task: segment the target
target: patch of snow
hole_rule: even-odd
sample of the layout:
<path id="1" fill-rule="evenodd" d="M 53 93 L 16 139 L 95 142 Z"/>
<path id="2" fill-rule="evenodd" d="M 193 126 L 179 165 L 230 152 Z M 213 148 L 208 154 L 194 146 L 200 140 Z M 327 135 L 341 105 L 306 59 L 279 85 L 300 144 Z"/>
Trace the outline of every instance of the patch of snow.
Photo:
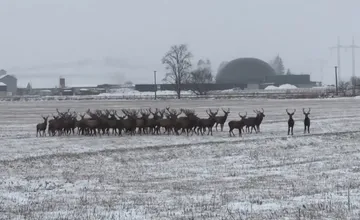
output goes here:
<path id="1" fill-rule="evenodd" d="M 279 87 L 271 85 L 269 86 L 268 86 L 263 90 L 274 90 L 279 89 Z"/>
<path id="2" fill-rule="evenodd" d="M 297 89 L 297 87 L 293 85 L 289 84 L 282 84 L 284 85 L 280 85 L 279 88 L 280 89 Z"/>

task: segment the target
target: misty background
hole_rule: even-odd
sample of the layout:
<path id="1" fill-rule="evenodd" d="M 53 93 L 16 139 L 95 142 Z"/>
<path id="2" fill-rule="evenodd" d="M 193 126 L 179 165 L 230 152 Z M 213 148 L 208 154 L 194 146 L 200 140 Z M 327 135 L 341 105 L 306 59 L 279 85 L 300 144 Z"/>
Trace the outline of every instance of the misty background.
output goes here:
<path id="1" fill-rule="evenodd" d="M 331 51 L 329 47 L 336 46 L 338 35 L 343 45 L 350 45 L 353 35 L 360 46 L 360 26 L 355 24 L 360 18 L 360 1 L 354 0 L 290 0 L 228 0 L 224 1 L 212 0 L 181 1 L 169 0 L 75 0 L 30 0 L 26 1 L 12 0 L 0 0 L 0 67 L 17 76 L 19 86 L 24 88 L 29 81 L 33 87 L 55 87 L 60 76 L 65 77 L 67 85 L 94 85 L 106 83 L 116 84 L 131 80 L 135 83 L 153 83 L 153 70 L 158 72 L 159 82 L 165 74 L 165 69 L 160 60 L 172 45 L 186 43 L 194 56 L 194 60 L 210 58 L 214 75 L 220 63 L 241 57 L 255 57 L 268 62 L 279 54 L 284 62 L 285 68 L 290 68 L 294 74 L 306 73 L 311 74 L 312 81 L 322 81 L 326 84 L 334 83 L 333 68 L 336 64 L 336 50 Z M 341 79 L 349 79 L 351 75 L 351 50 L 342 50 L 342 62 Z M 358 57 L 355 64 L 360 68 Z"/>

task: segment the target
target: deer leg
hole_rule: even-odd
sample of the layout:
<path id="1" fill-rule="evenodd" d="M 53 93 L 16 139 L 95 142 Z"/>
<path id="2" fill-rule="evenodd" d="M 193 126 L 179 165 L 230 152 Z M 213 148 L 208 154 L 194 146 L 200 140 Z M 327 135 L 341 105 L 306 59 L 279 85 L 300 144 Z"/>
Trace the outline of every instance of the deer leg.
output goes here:
<path id="1" fill-rule="evenodd" d="M 220 124 L 221 127 L 221 131 L 223 131 L 224 124 Z"/>
<path id="2" fill-rule="evenodd" d="M 290 135 L 290 126 L 288 126 L 288 135 Z"/>
<path id="3" fill-rule="evenodd" d="M 309 131 L 310 128 L 310 125 L 308 125 L 308 133 L 310 133 L 310 129 Z"/>
<path id="4" fill-rule="evenodd" d="M 217 128 L 218 124 L 217 121 L 215 125 L 216 131 L 218 131 Z"/>

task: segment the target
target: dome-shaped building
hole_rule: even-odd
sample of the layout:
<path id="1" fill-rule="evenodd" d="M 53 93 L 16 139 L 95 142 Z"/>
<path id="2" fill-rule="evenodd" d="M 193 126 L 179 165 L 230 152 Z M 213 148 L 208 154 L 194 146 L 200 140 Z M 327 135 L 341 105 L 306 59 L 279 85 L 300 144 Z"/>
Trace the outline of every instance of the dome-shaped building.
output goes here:
<path id="1" fill-rule="evenodd" d="M 259 59 L 255 58 L 238 58 L 227 63 L 224 67 L 220 69 L 216 76 L 216 83 L 221 84 L 244 84 L 259 83 L 263 83 L 266 77 L 276 75 L 274 69 L 267 63 Z"/>

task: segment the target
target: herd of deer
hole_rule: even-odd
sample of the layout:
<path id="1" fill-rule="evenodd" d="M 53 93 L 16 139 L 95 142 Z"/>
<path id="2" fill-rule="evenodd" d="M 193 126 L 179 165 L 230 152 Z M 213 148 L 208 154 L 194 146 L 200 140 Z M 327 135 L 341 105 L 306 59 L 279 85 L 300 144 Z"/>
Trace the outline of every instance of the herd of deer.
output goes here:
<path id="1" fill-rule="evenodd" d="M 77 134 L 80 135 L 108 135 L 113 134 L 122 136 L 122 132 L 132 135 L 139 134 L 158 134 L 163 133 L 180 135 L 185 132 L 188 135 L 199 134 L 204 135 L 207 129 L 207 135 L 212 134 L 212 129 L 215 125 L 216 132 L 219 124 L 222 132 L 227 118 L 230 113 L 230 109 L 222 110 L 224 114 L 218 117 L 219 108 L 214 112 L 210 109 L 206 111 L 208 118 L 199 118 L 194 110 L 184 109 L 177 110 L 167 107 L 164 109 L 155 109 L 154 112 L 151 108 L 147 109 L 135 110 L 125 109 L 121 110 L 124 116 L 119 116 L 116 110 L 104 110 L 106 111 L 97 110 L 93 112 L 89 109 L 83 114 L 79 114 L 75 112 L 70 112 L 69 108 L 67 112 L 61 112 L 56 108 L 57 115 L 52 115 L 52 119 L 48 120 L 49 116 L 41 116 L 45 122 L 36 125 L 36 136 L 46 136 L 47 129 L 49 136 Z M 261 111 L 255 110 L 255 117 L 248 117 L 246 112 L 244 116 L 239 113 L 240 120 L 233 120 L 228 123 L 230 136 L 235 136 L 233 130 L 238 129 L 240 137 L 245 128 L 248 133 L 256 132 L 260 132 L 260 125 L 265 116 L 263 108 Z M 287 109 L 286 111 L 289 116 L 288 125 L 288 134 L 293 134 L 294 121 L 292 117 L 296 111 L 290 113 Z M 308 116 L 310 113 L 310 108 L 307 113 L 303 108 L 304 118 L 304 133 L 310 129 L 310 120 Z M 184 116 L 179 117 L 182 113 Z"/>

